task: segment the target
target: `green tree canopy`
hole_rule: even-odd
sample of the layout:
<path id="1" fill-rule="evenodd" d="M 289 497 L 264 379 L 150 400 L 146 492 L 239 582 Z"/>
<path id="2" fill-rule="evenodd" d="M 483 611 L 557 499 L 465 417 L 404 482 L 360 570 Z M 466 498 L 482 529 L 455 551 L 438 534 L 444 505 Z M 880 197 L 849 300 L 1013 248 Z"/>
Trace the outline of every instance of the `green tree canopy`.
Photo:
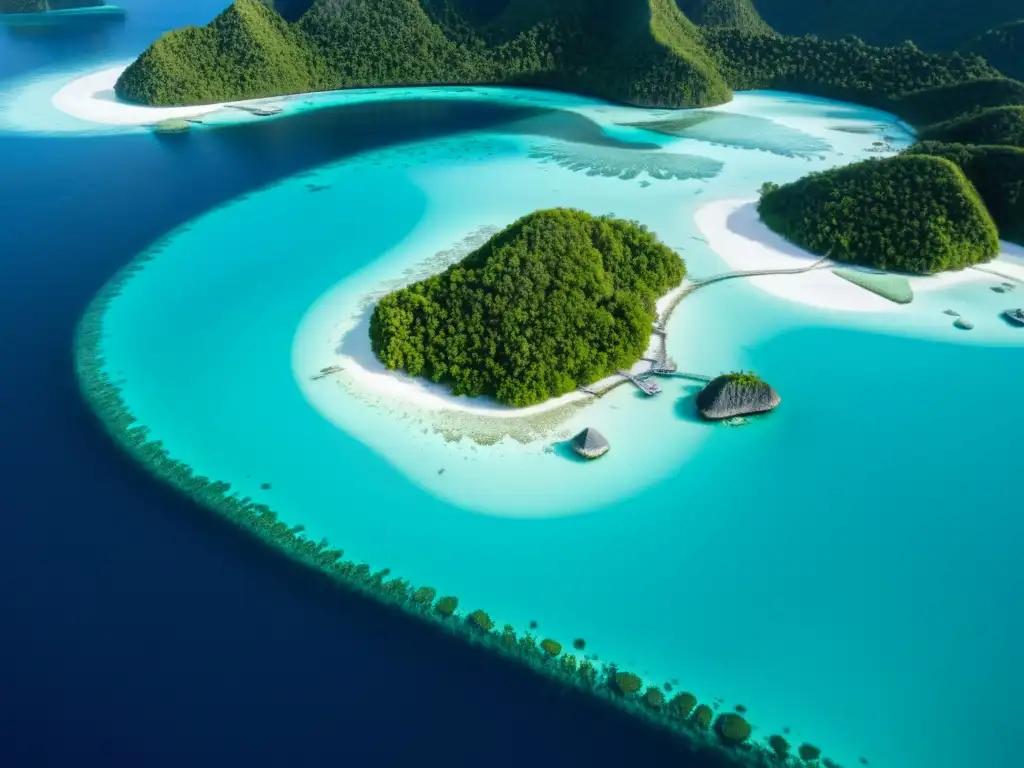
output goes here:
<path id="1" fill-rule="evenodd" d="M 809 175 L 793 183 L 780 187 L 769 184 L 759 203 L 760 216 L 769 227 L 808 251 L 851 263 L 893 271 L 926 274 L 961 268 L 993 258 L 999 249 L 997 229 L 976 191 L 958 167 L 944 158 L 921 155 L 902 155 L 881 160 L 872 160 Z"/>
<path id="2" fill-rule="evenodd" d="M 396 85 L 499 83 L 561 88 L 629 103 L 670 107 L 717 104 L 729 100 L 731 93 L 704 46 L 698 30 L 679 10 L 673 0 L 563 0 L 546 4 L 531 0 L 509 0 L 506 5 L 435 0 L 237 0 L 207 27 L 177 29 L 161 37 L 128 68 L 116 85 L 116 93 L 127 100 L 153 105 L 195 104 L 318 90 Z M 276 10 L 298 20 L 288 22 Z"/>
<path id="3" fill-rule="evenodd" d="M 486 244 L 442 273 L 384 296 L 374 309 L 369 327 L 374 354 L 388 367 L 446 384 L 455 395 L 487 395 L 512 406 L 526 406 L 570 392 L 579 385 L 593 382 L 635 362 L 647 348 L 655 313 L 655 299 L 683 281 L 684 265 L 680 257 L 639 224 L 568 209 L 552 209 L 527 215 L 491 238 Z"/>
<path id="4" fill-rule="evenodd" d="M 948 142 L 1024 147 L 1024 106 L 1004 106 L 985 109 L 975 114 L 970 114 L 928 126 L 920 131 L 920 139 Z"/>
<path id="5" fill-rule="evenodd" d="M 986 31 L 963 46 L 964 50 L 976 53 L 984 57 L 994 66 L 1007 76 L 1018 79 L 1024 79 L 1024 6 L 1018 10 L 1021 18 Z"/>
<path id="6" fill-rule="evenodd" d="M 906 150 L 905 154 L 927 154 L 945 158 L 957 164 L 978 191 L 999 230 L 1002 239 L 1024 244 L 1024 149 L 1014 147 L 955 144 L 927 141 L 915 144 Z"/>
<path id="7" fill-rule="evenodd" d="M 772 32 L 771 27 L 762 18 L 751 0 L 677 0 L 677 4 L 684 15 L 696 24 L 703 26 L 734 28 L 745 32 L 766 34 Z"/>

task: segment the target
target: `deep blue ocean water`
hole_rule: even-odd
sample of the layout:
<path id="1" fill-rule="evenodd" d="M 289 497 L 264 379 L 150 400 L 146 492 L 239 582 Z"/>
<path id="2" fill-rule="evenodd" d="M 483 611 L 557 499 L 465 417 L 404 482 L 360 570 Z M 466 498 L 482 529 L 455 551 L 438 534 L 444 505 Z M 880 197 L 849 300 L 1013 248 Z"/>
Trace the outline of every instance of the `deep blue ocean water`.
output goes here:
<path id="1" fill-rule="evenodd" d="M 0 137 L 3 262 L 3 331 L 10 373 L 3 378 L 5 441 L 9 526 L 1 565 L 13 631 L 1 638 L 7 727 L 19 765 L 86 756 L 110 762 L 161 764 L 210 755 L 210 762 L 410 764 L 422 743 L 443 744 L 449 761 L 619 764 L 624 758 L 670 764 L 664 743 L 597 719 L 593 706 L 566 708 L 540 685 L 364 604 L 350 605 L 150 483 L 113 451 L 80 406 L 70 372 L 70 333 L 87 300 L 113 272 L 160 235 L 225 201 L 283 177 L 381 144 L 485 127 L 509 120 L 510 108 L 484 103 L 394 104 L 318 112 L 163 142 L 141 134 L 83 140 Z M 744 307 L 754 325 L 792 327 L 774 339 L 736 333 L 720 315 L 712 338 L 728 366 L 735 345 L 785 393 L 787 411 L 730 441 L 712 441 L 670 481 L 619 506 L 645 567 L 629 572 L 629 587 L 652 595 L 673 577 L 694 586 L 687 598 L 667 606 L 689 683 L 711 691 L 726 678 L 748 680 L 751 695 L 790 713 L 808 709 L 804 692 L 834 685 L 852 724 L 870 721 L 892 752 L 924 753 L 944 767 L 978 755 L 995 765 L 1010 755 L 1001 742 L 934 738 L 963 702 L 985 702 L 957 717 L 964 727 L 1008 730 L 1021 673 L 1003 669 L 1023 631 L 1014 606 L 1020 521 L 1006 512 L 1016 498 L 1011 459 L 1020 422 L 1012 411 L 989 412 L 981 404 L 1013 401 L 1020 351 L 912 340 L 846 330 L 773 306 L 740 284 L 718 290 L 713 303 Z M 451 567 L 499 568 L 498 557 L 554 581 L 617 537 L 614 514 L 513 526 L 497 519 L 458 520 L 456 527 L 476 545 Z M 164 25 L 202 21 L 217 9 L 165 18 L 140 6 L 127 27 L 63 39 L 3 40 L 0 77 L 36 68 L 128 57 Z M 411 499 L 433 519 L 403 524 L 396 541 L 439 534 L 433 522 L 452 510 L 418 493 L 381 460 L 348 440 L 359 485 L 386 478 L 388 499 Z M 611 568 L 578 588 L 579 603 L 599 604 L 626 582 Z M 380 525 L 340 518 L 341 544 L 380 535 Z M 709 317 L 710 292 L 688 301 L 684 317 Z M 775 667 L 799 671 L 776 690 L 762 673 Z M 660 633 L 666 619 L 656 613 L 632 617 L 633 624 Z M 578 135 L 582 125 L 556 116 L 546 126 Z M 558 540 L 575 532 L 581 546 L 568 553 Z M 507 579 L 503 605 L 519 599 L 515 582 Z M 905 695 L 916 679 L 924 683 L 920 702 Z M 609 744 L 585 737 L 599 731 Z"/>
<path id="2" fill-rule="evenodd" d="M 283 125 L 256 138 L 171 148 L 143 136 L 82 140 L 0 136 L 0 337 L 4 354 L 0 379 L 0 506 L 4 514 L 0 556 L 0 764 L 9 766 L 354 765 L 617 765 L 628 759 L 661 766 L 675 759 L 666 740 L 587 701 L 566 697 L 541 682 L 364 602 L 347 600 L 142 475 L 105 437 L 81 402 L 72 370 L 72 332 L 89 299 L 116 270 L 162 233 L 226 199 L 290 172 L 335 156 L 354 136 L 310 143 Z M 0 29 L 0 79 L 43 68 L 130 56 L 162 29 L 209 20 L 220 8 L 221 0 L 165 3 L 160 0 L 125 0 L 129 24 L 51 37 L 15 38 Z M 471 122 L 489 117 L 464 113 L 451 118 Z M 239 146 L 260 154 L 258 165 Z"/>

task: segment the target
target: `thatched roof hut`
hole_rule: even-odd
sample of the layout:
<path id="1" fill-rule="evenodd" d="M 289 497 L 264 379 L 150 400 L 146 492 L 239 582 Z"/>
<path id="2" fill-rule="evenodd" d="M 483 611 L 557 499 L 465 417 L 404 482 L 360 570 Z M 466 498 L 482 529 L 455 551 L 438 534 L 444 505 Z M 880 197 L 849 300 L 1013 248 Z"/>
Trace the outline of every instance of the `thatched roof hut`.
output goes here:
<path id="1" fill-rule="evenodd" d="M 588 459 L 595 459 L 603 455 L 609 450 L 610 446 L 607 440 L 595 428 L 586 428 L 574 437 L 571 442 L 573 450 L 579 455 Z"/>

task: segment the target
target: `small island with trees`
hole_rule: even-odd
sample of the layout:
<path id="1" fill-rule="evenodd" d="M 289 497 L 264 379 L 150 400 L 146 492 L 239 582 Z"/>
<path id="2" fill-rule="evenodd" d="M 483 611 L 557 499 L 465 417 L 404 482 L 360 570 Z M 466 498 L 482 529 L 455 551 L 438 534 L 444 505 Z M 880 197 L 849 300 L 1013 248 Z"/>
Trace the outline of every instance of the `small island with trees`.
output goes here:
<path id="1" fill-rule="evenodd" d="M 764 184 L 758 210 L 765 225 L 810 253 L 827 254 L 837 261 L 889 271 L 926 275 L 963 268 L 993 259 L 999 252 L 999 232 L 977 191 L 957 165 L 947 159 L 926 155 L 904 155 L 878 160 L 870 160 L 806 176 L 788 185 Z"/>
<path id="2" fill-rule="evenodd" d="M 640 224 L 569 209 L 550 209 L 528 214 L 489 239 L 485 244 L 443 272 L 382 297 L 369 320 L 372 351 L 386 367 L 446 385 L 454 395 L 488 396 L 505 405 L 524 407 L 555 398 L 632 366 L 647 350 L 656 316 L 656 299 L 681 284 L 686 271 L 682 259 Z"/>

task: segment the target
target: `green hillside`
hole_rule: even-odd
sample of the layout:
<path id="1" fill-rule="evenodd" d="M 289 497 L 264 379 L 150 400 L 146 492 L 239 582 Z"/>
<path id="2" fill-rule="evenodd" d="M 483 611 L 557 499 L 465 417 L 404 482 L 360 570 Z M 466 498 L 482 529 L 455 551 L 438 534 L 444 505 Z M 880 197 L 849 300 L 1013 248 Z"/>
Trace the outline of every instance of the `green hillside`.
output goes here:
<path id="1" fill-rule="evenodd" d="M 919 132 L 919 139 L 957 143 L 997 145 L 1024 147 L 1024 106 L 1019 105 L 990 108 L 977 113 L 960 117 L 928 126 Z"/>
<path id="2" fill-rule="evenodd" d="M 1024 149 L 1004 146 L 978 146 L 932 142 L 921 142 L 907 149 L 904 154 L 926 154 L 945 158 L 957 164 L 978 191 L 997 226 L 1002 239 L 1024 244 Z"/>
<path id="3" fill-rule="evenodd" d="M 730 86 L 735 90 L 778 89 L 853 101 L 886 109 L 898 110 L 900 99 L 906 94 L 924 89 L 955 85 L 978 79 L 994 79 L 1000 74 L 979 57 L 928 53 L 911 44 L 884 48 L 868 45 L 856 39 L 829 40 L 812 37 L 791 37 L 745 33 L 733 29 L 707 28 L 702 31 L 705 42 Z"/>
<path id="4" fill-rule="evenodd" d="M 997 228 L 977 192 L 957 165 L 947 159 L 925 155 L 902 155 L 881 160 L 872 160 L 809 175 L 785 186 L 766 184 L 758 207 L 762 219 L 769 227 L 802 248 L 817 254 L 830 254 L 832 259 L 892 271 L 926 274 L 961 268 L 992 259 L 999 251 Z"/>
<path id="5" fill-rule="evenodd" d="M 751 33 L 770 33 L 772 29 L 759 14 L 751 0 L 676 0 L 679 7 L 686 17 L 696 24 L 703 26 L 732 28 Z"/>
<path id="6" fill-rule="evenodd" d="M 994 66 L 1006 75 L 1013 78 L 1024 79 L 1024 18 L 996 27 L 985 32 L 964 45 L 963 49 L 983 56 Z M 1018 13 L 1024 17 L 1024 5 Z"/>
<path id="7" fill-rule="evenodd" d="M 117 92 L 144 104 L 195 104 L 256 97 L 271 93 L 301 92 L 313 89 L 322 79 L 309 41 L 274 12 L 255 0 L 243 0 L 232 5 L 206 27 L 188 27 L 170 32 L 144 52 L 123 74 L 117 84 Z"/>
<path id="8" fill-rule="evenodd" d="M 972 80 L 913 91 L 902 95 L 891 108 L 911 124 L 921 127 L 978 113 L 988 108 L 1015 105 L 1024 105 L 1024 83 L 1003 77 Z"/>
<path id="9" fill-rule="evenodd" d="M 528 0 L 511 0 L 507 5 L 434 0 L 422 5 L 416 0 L 315 0 L 296 22 L 288 22 L 269 7 L 280 8 L 293 17 L 302 10 L 302 0 L 238 0 L 207 27 L 177 30 L 161 37 L 126 71 L 115 88 L 120 97 L 150 105 L 181 105 L 305 91 L 369 86 L 485 83 L 531 85 L 571 90 L 631 104 L 672 107 L 710 105 L 727 101 L 732 95 L 696 29 L 670 0 L 568 0 L 557 4 Z"/>
<path id="10" fill-rule="evenodd" d="M 780 33 L 790 35 L 812 34 L 827 38 L 841 38 L 852 34 L 872 44 L 887 46 L 911 40 L 926 50 L 951 50 L 989 29 L 1021 18 L 1024 14 L 1024 7 L 1019 0 L 937 0 L 830 0 L 818 2 L 803 0 L 754 0 L 754 5 L 767 23 Z"/>
<path id="11" fill-rule="evenodd" d="M 373 351 L 386 366 L 446 384 L 455 395 L 490 395 L 502 403 L 523 407 L 561 395 L 630 366 L 642 356 L 649 341 L 657 297 L 683 282 L 684 266 L 678 255 L 638 224 L 567 209 L 538 211 L 518 220 L 448 270 L 385 296 L 375 306 L 369 326 Z"/>

